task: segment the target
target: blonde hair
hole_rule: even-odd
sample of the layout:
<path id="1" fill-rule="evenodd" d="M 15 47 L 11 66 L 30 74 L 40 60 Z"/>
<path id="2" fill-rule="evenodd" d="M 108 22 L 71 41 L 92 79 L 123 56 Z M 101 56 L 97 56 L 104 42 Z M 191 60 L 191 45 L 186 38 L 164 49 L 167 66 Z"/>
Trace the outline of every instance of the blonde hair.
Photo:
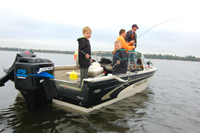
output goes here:
<path id="1" fill-rule="evenodd" d="M 87 26 L 83 28 L 83 33 L 85 33 L 87 31 L 91 31 L 92 32 L 91 28 L 88 26 Z"/>
<path id="2" fill-rule="evenodd" d="M 121 46 L 121 42 L 117 40 L 117 42 L 116 40 L 114 44 L 120 44 Z"/>

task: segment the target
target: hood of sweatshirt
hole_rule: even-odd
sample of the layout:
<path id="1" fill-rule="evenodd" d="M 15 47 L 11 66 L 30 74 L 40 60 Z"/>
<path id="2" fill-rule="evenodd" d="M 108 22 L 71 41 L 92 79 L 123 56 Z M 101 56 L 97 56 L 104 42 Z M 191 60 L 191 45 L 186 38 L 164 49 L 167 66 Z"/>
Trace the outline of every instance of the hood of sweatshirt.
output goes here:
<path id="1" fill-rule="evenodd" d="M 82 40 L 88 41 L 85 37 L 81 37 L 76 40 L 79 42 Z"/>

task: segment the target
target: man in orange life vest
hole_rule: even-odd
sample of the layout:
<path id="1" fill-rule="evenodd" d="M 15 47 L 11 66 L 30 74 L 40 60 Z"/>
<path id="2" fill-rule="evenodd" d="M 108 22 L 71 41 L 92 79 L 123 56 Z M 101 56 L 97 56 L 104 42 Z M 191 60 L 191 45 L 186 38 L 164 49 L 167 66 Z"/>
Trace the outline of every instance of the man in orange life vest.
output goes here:
<path id="1" fill-rule="evenodd" d="M 131 50 L 135 48 L 135 46 L 131 46 L 134 42 L 135 41 L 130 41 L 128 44 L 124 38 L 126 37 L 126 31 L 123 29 L 122 28 L 119 32 L 119 35 L 117 39 L 116 40 L 116 41 L 120 41 L 121 43 L 121 48 L 123 48 L 127 50 Z"/>
<path id="2" fill-rule="evenodd" d="M 132 29 L 126 33 L 126 35 L 125 39 L 128 43 L 132 41 L 133 41 L 132 47 L 133 46 L 135 46 L 135 48 L 131 50 L 135 51 L 135 49 L 137 46 L 137 34 L 135 33 L 138 28 L 139 30 L 139 27 L 135 24 L 133 24 L 132 27 Z M 134 58 L 134 54 L 130 54 L 130 58 L 131 58 L 133 59 L 130 59 L 130 63 L 131 61 L 134 65 L 135 64 L 135 60 L 133 58 Z"/>

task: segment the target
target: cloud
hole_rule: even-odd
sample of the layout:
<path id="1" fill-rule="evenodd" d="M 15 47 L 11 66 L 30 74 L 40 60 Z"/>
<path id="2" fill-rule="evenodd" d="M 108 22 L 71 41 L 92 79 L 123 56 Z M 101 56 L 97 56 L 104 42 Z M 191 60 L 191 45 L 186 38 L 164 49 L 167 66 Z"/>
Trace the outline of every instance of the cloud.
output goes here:
<path id="1" fill-rule="evenodd" d="M 190 3 L 181 1 L 142 1 L 133 1 L 115 2 L 115 6 L 113 6 L 113 2 L 104 1 L 104 0 L 97 4 L 96 2 L 90 1 L 60 1 L 56 2 L 48 1 L 37 1 L 31 2 L 18 0 L 11 3 L 6 1 L 0 4 L 0 47 L 17 47 L 43 49 L 68 50 L 74 50 L 78 48 L 77 38 L 82 37 L 82 28 L 89 25 L 92 29 L 92 36 L 90 40 L 92 46 L 92 50 L 112 50 L 114 41 L 116 40 L 119 30 L 123 28 L 127 30 L 127 31 L 131 29 L 131 25 L 135 23 L 139 25 L 139 29 L 137 31 L 138 36 L 140 35 L 153 26 L 161 22 L 174 18 L 183 18 L 167 22 L 155 27 L 143 35 L 138 40 L 138 45 L 137 50 L 146 53 L 186 55 L 194 55 L 200 57 L 199 48 L 200 50 L 199 44 L 200 40 L 199 36 L 200 32 L 199 24 L 200 20 L 196 17 L 198 12 L 198 5 L 193 0 Z M 126 6 L 128 5 L 138 5 L 133 7 Z M 22 6 L 21 3 L 25 3 Z"/>

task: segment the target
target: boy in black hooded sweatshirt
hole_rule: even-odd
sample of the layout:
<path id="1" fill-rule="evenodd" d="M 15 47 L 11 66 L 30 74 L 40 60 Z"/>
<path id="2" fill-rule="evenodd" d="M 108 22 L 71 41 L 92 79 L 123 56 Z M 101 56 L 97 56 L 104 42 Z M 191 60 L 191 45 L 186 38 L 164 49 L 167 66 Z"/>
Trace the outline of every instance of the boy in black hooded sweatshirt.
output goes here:
<path id="1" fill-rule="evenodd" d="M 79 59 L 80 71 L 81 75 L 80 80 L 80 85 L 81 85 L 84 78 L 87 78 L 88 74 L 88 69 L 90 65 L 90 61 L 91 49 L 89 39 L 91 36 L 92 30 L 88 27 L 84 27 L 83 29 L 83 33 L 84 37 L 80 38 L 77 39 L 77 40 L 79 44 L 78 51 L 79 49 L 79 55 L 78 53 Z"/>

